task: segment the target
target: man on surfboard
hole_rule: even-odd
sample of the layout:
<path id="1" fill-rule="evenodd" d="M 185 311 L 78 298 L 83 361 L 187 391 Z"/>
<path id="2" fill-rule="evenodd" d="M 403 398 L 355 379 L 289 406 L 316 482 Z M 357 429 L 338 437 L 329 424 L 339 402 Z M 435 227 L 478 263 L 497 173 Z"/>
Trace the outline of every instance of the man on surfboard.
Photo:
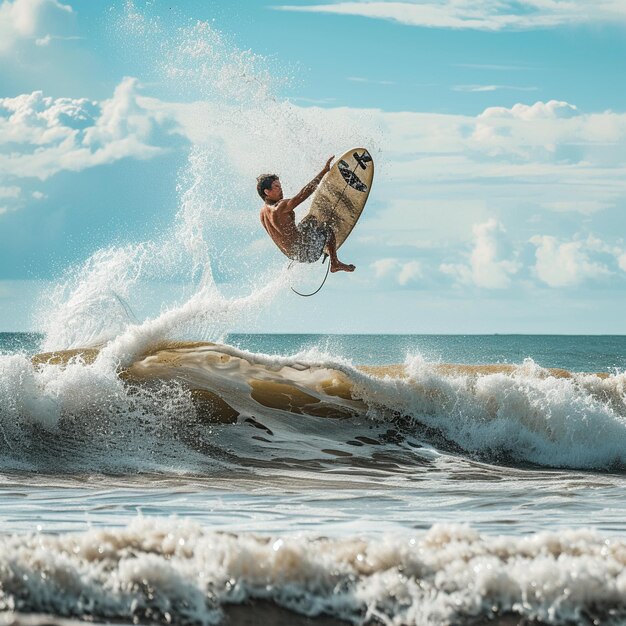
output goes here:
<path id="1" fill-rule="evenodd" d="M 292 198 L 284 198 L 280 180 L 276 174 L 263 174 L 257 178 L 257 191 L 265 203 L 260 212 L 261 223 L 269 235 L 283 253 L 288 257 L 299 262 L 315 263 L 326 249 L 330 259 L 330 272 L 344 271 L 351 272 L 355 270 L 355 265 L 341 263 L 337 256 L 335 233 L 328 224 L 319 222 L 313 217 L 306 217 L 296 225 L 294 209 L 312 195 L 325 175 L 330 169 L 334 156 L 329 158 L 321 172 Z"/>

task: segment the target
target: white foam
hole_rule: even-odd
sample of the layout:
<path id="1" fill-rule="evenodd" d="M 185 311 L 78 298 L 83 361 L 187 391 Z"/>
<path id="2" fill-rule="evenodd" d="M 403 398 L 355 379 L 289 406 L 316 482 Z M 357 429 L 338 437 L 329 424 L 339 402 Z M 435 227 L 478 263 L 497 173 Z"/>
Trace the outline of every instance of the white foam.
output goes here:
<path id="1" fill-rule="evenodd" d="M 110 360 L 87 365 L 79 355 L 63 366 L 50 363 L 34 365 L 26 355 L 16 355 L 0 356 L 0 438 L 3 442 L 0 454 L 0 466 L 4 469 L 34 469 L 52 472 L 104 471 L 117 473 L 161 471 L 176 472 L 179 467 L 189 472 L 201 467 L 205 469 L 215 461 L 187 446 L 176 433 L 194 432 L 196 415 L 189 391 L 175 381 L 156 383 L 144 388 L 125 384 Z M 211 437 L 211 429 L 204 426 L 201 431 L 206 439 Z"/>
<path id="2" fill-rule="evenodd" d="M 591 530 L 539 533 L 525 537 L 482 536 L 464 525 L 434 525 L 426 534 L 383 536 L 377 539 L 319 539 L 302 535 L 266 537 L 213 533 L 187 521 L 138 518 L 124 529 L 92 530 L 81 534 L 27 535 L 0 538 L 0 598 L 3 608 L 98 619 L 147 620 L 162 623 L 218 624 L 223 605 L 254 599 L 268 599 L 300 613 L 313 616 L 325 613 L 358 624 L 376 616 L 383 624 L 428 626 L 444 623 L 457 623 L 509 613 L 550 624 L 579 623 L 587 619 L 598 619 L 603 624 L 621 624 L 626 617 L 626 542 L 605 538 Z"/>
<path id="3" fill-rule="evenodd" d="M 406 361 L 408 378 L 362 379 L 356 390 L 356 396 L 368 403 L 370 416 L 377 419 L 388 419 L 392 414 L 412 417 L 415 422 L 436 429 L 467 452 L 483 455 L 492 460 L 502 458 L 548 466 L 580 468 L 626 466 L 626 415 L 625 374 L 616 374 L 603 379 L 593 375 L 575 374 L 569 379 L 552 376 L 528 359 L 511 374 L 501 373 L 483 375 L 442 373 L 436 365 L 414 356 Z"/>
<path id="4" fill-rule="evenodd" d="M 552 467 L 588 468 L 626 468 L 626 374 L 615 374 L 602 378 L 594 375 L 574 374 L 570 377 L 555 377 L 529 359 L 509 373 L 477 374 L 442 371 L 438 364 L 425 361 L 421 356 L 409 357 L 405 365 L 406 377 L 387 376 L 383 378 L 366 374 L 347 359 L 338 358 L 316 347 L 289 356 L 257 354 L 227 346 L 218 346 L 218 350 L 271 372 L 279 372 L 283 378 L 315 396 L 319 379 L 340 371 L 351 383 L 354 398 L 363 402 L 362 410 L 375 421 L 395 420 L 399 416 L 411 418 L 415 427 L 426 426 L 439 432 L 470 454 L 492 461 L 514 461 Z M 205 373 L 207 389 L 216 382 L 210 377 L 218 374 L 207 368 Z M 198 362 L 189 354 L 189 366 L 195 368 Z M 184 368 L 184 358 L 176 367 Z M 237 398 L 228 399 L 237 405 Z M 261 380 L 267 375 L 256 374 Z"/>
<path id="5" fill-rule="evenodd" d="M 129 366 L 142 352 L 166 339 L 186 338 L 190 337 L 201 340 L 217 341 L 226 335 L 233 323 L 257 312 L 259 308 L 285 287 L 286 270 L 274 276 L 273 280 L 251 294 L 238 298 L 225 298 L 213 285 L 199 290 L 183 304 L 166 311 L 154 319 L 145 321 L 140 325 L 130 326 L 103 349 L 98 356 L 97 363 L 109 362 L 115 367 Z"/>

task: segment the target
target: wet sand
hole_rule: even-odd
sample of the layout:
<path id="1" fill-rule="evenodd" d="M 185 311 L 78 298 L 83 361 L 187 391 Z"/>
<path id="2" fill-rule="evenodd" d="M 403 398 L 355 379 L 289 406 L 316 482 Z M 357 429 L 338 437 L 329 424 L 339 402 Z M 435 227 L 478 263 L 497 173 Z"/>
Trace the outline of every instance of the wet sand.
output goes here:
<path id="1" fill-rule="evenodd" d="M 268 626 L 349 626 L 350 622 L 327 616 L 320 616 L 313 618 L 300 615 L 269 602 L 257 601 L 251 604 L 235 605 L 230 605 L 224 608 L 227 617 L 223 626 L 257 626 L 261 624 Z M 541 622 L 531 621 L 526 618 L 514 615 L 495 616 L 494 619 L 484 619 L 444 623 L 440 626 L 545 626 Z M 382 622 L 376 621 L 369 621 L 365 626 L 382 626 Z"/>

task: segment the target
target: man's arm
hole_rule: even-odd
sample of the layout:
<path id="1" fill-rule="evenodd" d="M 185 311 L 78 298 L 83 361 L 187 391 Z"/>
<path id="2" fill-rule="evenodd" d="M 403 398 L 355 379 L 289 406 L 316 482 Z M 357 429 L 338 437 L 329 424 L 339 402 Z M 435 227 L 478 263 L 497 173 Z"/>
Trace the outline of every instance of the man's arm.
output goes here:
<path id="1" fill-rule="evenodd" d="M 300 204 L 310 197 L 317 187 L 326 173 L 330 170 L 331 164 L 334 158 L 333 154 L 327 161 L 324 167 L 319 174 L 300 190 L 293 198 L 285 199 L 284 204 L 284 211 L 292 211 Z"/>

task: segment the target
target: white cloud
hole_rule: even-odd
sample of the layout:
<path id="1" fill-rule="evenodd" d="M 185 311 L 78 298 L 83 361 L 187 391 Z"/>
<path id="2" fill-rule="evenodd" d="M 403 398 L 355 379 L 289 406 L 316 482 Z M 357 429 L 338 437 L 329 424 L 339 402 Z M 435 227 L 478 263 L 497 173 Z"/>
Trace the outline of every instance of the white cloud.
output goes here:
<path id="1" fill-rule="evenodd" d="M 563 101 L 551 100 L 547 102 L 538 101 L 532 105 L 528 105 L 521 103 L 517 103 L 510 109 L 503 107 L 489 107 L 483 113 L 479 115 L 479 119 L 492 118 L 519 119 L 528 121 L 542 119 L 570 118 L 578 113 L 577 107 Z"/>
<path id="2" fill-rule="evenodd" d="M 386 276 L 396 269 L 398 264 L 398 260 L 394 258 L 385 258 L 383 259 L 379 259 L 371 264 L 372 269 L 374 270 L 374 274 L 376 278 L 382 278 Z"/>
<path id="3" fill-rule="evenodd" d="M 380 279 L 387 278 L 401 286 L 406 286 L 419 280 L 423 275 L 421 263 L 417 261 L 405 261 L 395 258 L 381 258 L 369 265 L 373 269 L 375 278 Z"/>
<path id="4" fill-rule="evenodd" d="M 508 29 L 526 29 L 552 27 L 590 22 L 626 21 L 626 4 L 621 0 L 596 0 L 591 10 L 587 0 L 526 0 L 522 3 L 515 0 L 450 0 L 390 1 L 358 1 L 336 2 L 332 4 L 286 5 L 273 7 L 282 10 L 308 12 L 316 12 L 360 16 L 396 21 L 404 24 L 423 27 L 496 31 Z"/>
<path id="5" fill-rule="evenodd" d="M 44 180 L 63 170 L 78 171 L 91 167 L 112 162 L 127 157 L 146 159 L 161 153 L 165 149 L 157 135 L 172 129 L 173 121 L 162 111 L 151 110 L 145 106 L 146 102 L 138 93 L 137 79 L 125 78 L 117 87 L 112 98 L 99 103 L 83 99 L 57 98 L 45 97 L 40 91 L 11 98 L 0 99 L 0 169 L 4 174 L 15 178 L 34 177 Z"/>
<path id="6" fill-rule="evenodd" d="M 502 258 L 508 253 L 504 227 L 493 218 L 484 223 L 475 225 L 473 229 L 474 239 L 473 249 L 469 256 L 469 264 L 442 264 L 439 269 L 444 273 L 452 276 L 461 283 L 489 289 L 501 289 L 509 287 L 511 283 L 511 275 L 517 273 L 521 267 L 518 262 L 510 258 Z"/>
<path id="7" fill-rule="evenodd" d="M 170 112 L 193 143 L 215 142 L 226 153 L 237 172 L 232 184 L 249 181 L 268 168 L 282 176 L 287 194 L 308 181 L 321 165 L 328 151 L 361 143 L 370 147 L 376 159 L 375 196 L 378 200 L 376 211 L 367 210 L 357 233 L 383 235 L 387 244 L 424 245 L 435 242 L 437 246 L 454 246 L 466 239 L 474 224 L 485 222 L 490 216 L 514 211 L 516 215 L 566 211 L 585 214 L 617 207 L 626 199 L 626 113 L 577 113 L 569 118 L 562 113 L 577 110 L 572 104 L 557 101 L 516 106 L 491 110 L 488 117 L 410 112 L 387 112 L 375 109 L 302 107 L 283 103 L 257 110 L 218 108 L 204 102 L 186 105 L 154 102 L 153 108 Z M 495 139 L 477 138 L 475 132 L 480 123 L 492 128 Z M 612 140 L 608 145 L 598 129 L 607 136 L 609 127 Z"/>
<path id="8" fill-rule="evenodd" d="M 456 85 L 452 87 L 453 91 L 473 93 L 491 92 L 499 90 L 518 91 L 536 91 L 538 87 L 527 87 L 507 85 Z"/>
<path id="9" fill-rule="evenodd" d="M 44 47 L 49 46 L 52 41 L 56 41 L 58 40 L 63 41 L 67 41 L 80 40 L 84 38 L 76 36 L 55 36 L 48 34 L 42 38 L 38 38 L 35 40 L 35 44 L 40 47 Z"/>
<path id="10" fill-rule="evenodd" d="M 16 186 L 11 186 L 9 187 L 0 187 L 0 199 L 10 198 L 14 199 L 19 197 L 21 193 L 21 189 Z"/>
<path id="11" fill-rule="evenodd" d="M 475 93 L 486 92 L 490 92 L 498 90 L 498 86 L 494 85 L 456 85 L 452 87 L 452 91 Z"/>
<path id="12" fill-rule="evenodd" d="M 21 202 L 22 188 L 15 186 L 8 186 L 6 187 L 0 186 L 0 215 L 16 209 L 20 208 Z"/>
<path id="13" fill-rule="evenodd" d="M 71 6 L 63 4 L 55 0 L 3 0 L 0 6 L 0 55 L 6 54 L 19 42 L 33 40 L 39 45 L 47 45 L 51 40 L 68 32 L 74 14 Z"/>
<path id="14" fill-rule="evenodd" d="M 551 287 L 565 287 L 577 285 L 588 279 L 596 279 L 610 276 L 612 272 L 605 264 L 590 259 L 590 252 L 598 249 L 598 241 L 591 239 L 586 242 L 581 240 L 561 242 L 554 236 L 542 235 L 536 235 L 529 240 L 536 246 L 535 255 L 536 259 L 535 270 L 539 279 Z M 621 268 L 621 258 L 617 260 Z"/>
<path id="15" fill-rule="evenodd" d="M 472 121 L 469 146 L 491 157 L 507 157 L 511 160 L 566 162 L 593 165 L 605 164 L 610 166 L 626 163 L 626 115 L 609 111 L 598 113 L 583 114 L 573 105 L 566 102 L 553 100 L 548 102 L 537 102 L 533 105 L 517 104 L 510 109 L 502 107 L 490 107 Z"/>
<path id="16" fill-rule="evenodd" d="M 400 285 L 404 286 L 422 277 L 422 269 L 421 264 L 417 261 L 411 261 L 406 263 L 402 264 L 397 280 Z"/>
<path id="17" fill-rule="evenodd" d="M 18 210 L 22 208 L 26 205 L 27 199 L 29 197 L 35 200 L 40 200 L 46 197 L 41 191 L 27 192 L 18 186 L 12 185 L 10 186 L 0 186 L 0 202 L 2 205 L 0 208 L 0 214 Z"/>
<path id="18" fill-rule="evenodd" d="M 348 81 L 360 83 L 380 85 L 394 85 L 395 82 L 387 80 L 379 80 L 367 78 L 356 76 L 351 76 L 347 77 Z"/>

